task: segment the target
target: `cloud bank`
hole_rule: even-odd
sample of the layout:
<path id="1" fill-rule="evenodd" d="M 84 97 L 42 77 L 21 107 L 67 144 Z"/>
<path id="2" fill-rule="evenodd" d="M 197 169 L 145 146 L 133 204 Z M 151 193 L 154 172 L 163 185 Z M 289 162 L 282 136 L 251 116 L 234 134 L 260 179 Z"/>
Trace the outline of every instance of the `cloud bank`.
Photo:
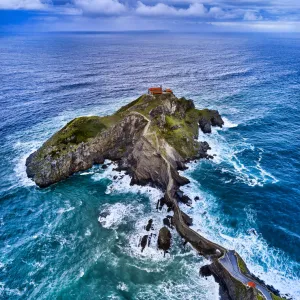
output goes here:
<path id="1" fill-rule="evenodd" d="M 74 24 L 80 20 L 81 24 L 88 24 L 90 18 L 91 25 L 97 19 L 99 24 L 105 24 L 105 28 L 109 28 L 109 23 L 111 23 L 111 29 L 121 30 L 129 28 L 144 29 L 148 28 L 153 30 L 153 23 L 158 24 L 161 29 L 174 29 L 174 23 L 181 29 L 200 29 L 204 27 L 198 24 L 209 24 L 217 28 L 221 27 L 226 28 L 257 30 L 264 30 L 268 31 L 277 30 L 290 31 L 288 30 L 300 31 L 300 0 L 0 0 L 0 10 L 21 11 L 35 11 L 43 15 L 43 20 L 55 20 L 59 19 L 60 24 Z M 103 30 L 94 26 L 96 30 Z"/>
<path id="2" fill-rule="evenodd" d="M 0 9 L 9 10 L 17 10 L 21 9 L 26 10 L 44 10 L 48 8 L 48 7 L 46 4 L 39 0 L 0 0 Z"/>

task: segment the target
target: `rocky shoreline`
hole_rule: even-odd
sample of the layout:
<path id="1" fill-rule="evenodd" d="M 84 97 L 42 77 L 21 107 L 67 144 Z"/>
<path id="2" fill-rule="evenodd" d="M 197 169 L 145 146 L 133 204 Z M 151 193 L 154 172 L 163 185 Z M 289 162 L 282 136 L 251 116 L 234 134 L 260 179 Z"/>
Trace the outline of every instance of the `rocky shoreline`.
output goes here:
<path id="1" fill-rule="evenodd" d="M 201 110 L 196 109 L 192 100 L 177 97 L 173 94 L 143 95 L 134 101 L 123 107 L 111 116 L 101 117 L 83 117 L 74 119 L 42 145 L 40 149 L 30 155 L 26 160 L 27 174 L 39 187 L 46 187 L 67 178 L 76 172 L 89 169 L 95 164 L 103 164 L 106 158 L 118 162 L 118 170 L 126 170 L 131 177 L 131 183 L 142 185 L 150 184 L 159 188 L 164 191 L 165 195 L 158 204 L 157 208 L 167 205 L 175 214 L 171 217 L 167 217 L 158 234 L 157 246 L 165 252 L 171 247 L 171 234 L 167 227 L 174 226 L 183 239 L 190 243 L 200 254 L 211 260 L 211 264 L 201 270 L 201 274 L 207 276 L 212 274 L 220 285 L 220 294 L 223 299 L 281 299 L 275 289 L 275 293 L 249 273 L 247 267 L 243 271 L 245 264 L 240 256 L 236 252 L 231 260 L 227 257 L 229 250 L 206 239 L 190 228 L 192 220 L 179 209 L 178 201 L 189 205 L 189 200 L 180 190 L 180 186 L 189 183 L 188 179 L 180 175 L 177 170 L 184 170 L 188 161 L 204 158 L 208 159 L 212 158 L 207 153 L 209 146 L 206 142 L 197 142 L 199 128 L 205 133 L 210 133 L 212 125 L 222 127 L 224 123 L 218 111 L 205 109 Z M 144 235 L 140 242 L 142 252 L 150 241 L 152 235 Z M 252 287 L 247 285 L 247 279 L 256 283 Z M 150 229 L 152 224 L 150 219 L 145 230 Z"/>

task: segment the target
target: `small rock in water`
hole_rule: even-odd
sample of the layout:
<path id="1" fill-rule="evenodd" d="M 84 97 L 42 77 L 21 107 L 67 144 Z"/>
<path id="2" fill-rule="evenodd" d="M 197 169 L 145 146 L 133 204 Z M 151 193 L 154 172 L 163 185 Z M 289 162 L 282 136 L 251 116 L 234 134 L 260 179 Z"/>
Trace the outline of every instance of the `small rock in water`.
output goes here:
<path id="1" fill-rule="evenodd" d="M 149 219 L 148 223 L 145 228 L 147 230 L 145 231 L 150 231 L 150 229 L 153 229 L 153 220 L 151 219 Z"/>
<path id="2" fill-rule="evenodd" d="M 142 247 L 141 251 L 142 253 L 147 244 L 148 239 L 148 235 L 144 235 L 141 241 L 141 249 Z"/>
<path id="3" fill-rule="evenodd" d="M 199 272 L 201 277 L 207 277 L 212 275 L 211 271 L 209 267 L 209 265 L 205 265 L 200 268 L 200 272 Z"/>
<path id="4" fill-rule="evenodd" d="M 103 164 L 102 167 L 102 169 L 107 169 L 109 167 L 105 164 Z"/>
<path id="5" fill-rule="evenodd" d="M 171 234 L 168 228 L 166 227 L 162 227 L 159 232 L 158 241 L 158 248 L 164 250 L 165 253 L 170 247 L 171 245 Z"/>
<path id="6" fill-rule="evenodd" d="M 114 175 L 113 178 L 115 180 L 119 177 L 116 175 Z"/>
<path id="7" fill-rule="evenodd" d="M 196 201 L 200 200 L 200 198 L 201 197 L 197 196 L 193 199 Z"/>

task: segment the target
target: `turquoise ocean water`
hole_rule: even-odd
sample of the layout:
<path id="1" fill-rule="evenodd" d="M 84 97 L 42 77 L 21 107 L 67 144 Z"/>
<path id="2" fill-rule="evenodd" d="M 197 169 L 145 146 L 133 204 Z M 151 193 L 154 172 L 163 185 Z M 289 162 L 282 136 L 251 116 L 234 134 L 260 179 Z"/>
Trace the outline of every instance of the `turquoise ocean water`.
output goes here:
<path id="1" fill-rule="evenodd" d="M 113 170 L 113 164 L 104 170 L 99 166 L 73 176 L 69 179 L 45 189 L 39 189 L 25 176 L 25 158 L 55 132 L 73 118 L 82 115 L 102 115 L 109 114 L 144 93 L 150 85 L 162 84 L 173 89 L 176 95 L 192 98 L 198 108 L 206 107 L 219 110 L 225 121 L 224 129 L 214 129 L 211 135 L 200 134 L 199 141 L 207 140 L 211 147 L 210 154 L 216 154 L 214 160 L 191 163 L 185 174 L 192 182 L 182 189 L 193 198 L 198 195 L 201 199 L 190 207 L 181 206 L 194 220 L 194 228 L 207 237 L 231 249 L 236 249 L 246 261 L 251 271 L 294 299 L 300 299 L 300 191 L 299 187 L 300 105 L 300 35 L 205 34 L 69 34 L 41 35 L 0 35 L 0 120 L 1 143 L 0 153 L 0 299 L 218 299 L 218 285 L 212 280 L 198 277 L 199 267 L 208 263 L 188 246 L 183 247 L 176 231 L 172 231 L 173 239 L 171 252 L 165 258 L 153 243 L 141 254 L 138 244 L 148 219 L 153 217 L 155 234 L 160 228 L 167 211 L 157 212 L 155 208 L 161 192 L 149 187 L 129 186 L 129 176 L 122 177 Z M 249 233 L 249 228 L 254 228 L 259 235 Z"/>

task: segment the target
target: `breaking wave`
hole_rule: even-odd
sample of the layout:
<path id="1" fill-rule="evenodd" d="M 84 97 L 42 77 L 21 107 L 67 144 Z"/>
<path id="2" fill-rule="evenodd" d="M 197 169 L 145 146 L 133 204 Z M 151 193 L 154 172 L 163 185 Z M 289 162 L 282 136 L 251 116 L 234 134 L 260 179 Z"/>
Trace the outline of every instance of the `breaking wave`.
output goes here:
<path id="1" fill-rule="evenodd" d="M 261 164 L 263 157 L 264 150 L 260 148 L 255 147 L 242 138 L 240 138 L 235 142 L 233 141 L 229 142 L 222 133 L 228 128 L 233 128 L 239 126 L 231 122 L 225 118 L 224 129 L 212 128 L 212 133 L 209 135 L 205 134 L 200 131 L 198 141 L 207 141 L 211 148 L 207 153 L 215 157 L 209 163 L 217 165 L 221 168 L 222 173 L 228 174 L 231 179 L 228 182 L 236 181 L 241 182 L 250 186 L 262 186 L 266 183 L 276 183 L 278 182 L 277 178 L 263 168 Z M 247 156 L 251 157 L 249 160 Z"/>
<path id="2" fill-rule="evenodd" d="M 294 297 L 298 300 L 300 293 L 297 283 L 300 279 L 297 270 L 300 267 L 298 263 L 291 260 L 284 252 L 269 246 L 266 241 L 260 233 L 258 229 L 254 231 L 259 233 L 256 235 L 249 232 L 249 228 L 257 228 L 256 221 L 256 211 L 247 206 L 244 210 L 246 217 L 241 228 L 237 229 L 225 226 L 226 215 L 221 213 L 220 200 L 203 190 L 200 183 L 191 176 L 192 170 L 196 168 L 192 164 L 192 168 L 182 173 L 192 182 L 186 186 L 182 187 L 183 192 L 193 199 L 197 196 L 201 199 L 198 201 L 193 200 L 191 208 L 185 205 L 180 205 L 182 210 L 193 218 L 193 224 L 192 228 L 205 237 L 227 248 L 236 250 L 244 259 L 251 272 L 263 279 L 266 283 L 274 286 L 279 289 L 281 293 Z"/>

